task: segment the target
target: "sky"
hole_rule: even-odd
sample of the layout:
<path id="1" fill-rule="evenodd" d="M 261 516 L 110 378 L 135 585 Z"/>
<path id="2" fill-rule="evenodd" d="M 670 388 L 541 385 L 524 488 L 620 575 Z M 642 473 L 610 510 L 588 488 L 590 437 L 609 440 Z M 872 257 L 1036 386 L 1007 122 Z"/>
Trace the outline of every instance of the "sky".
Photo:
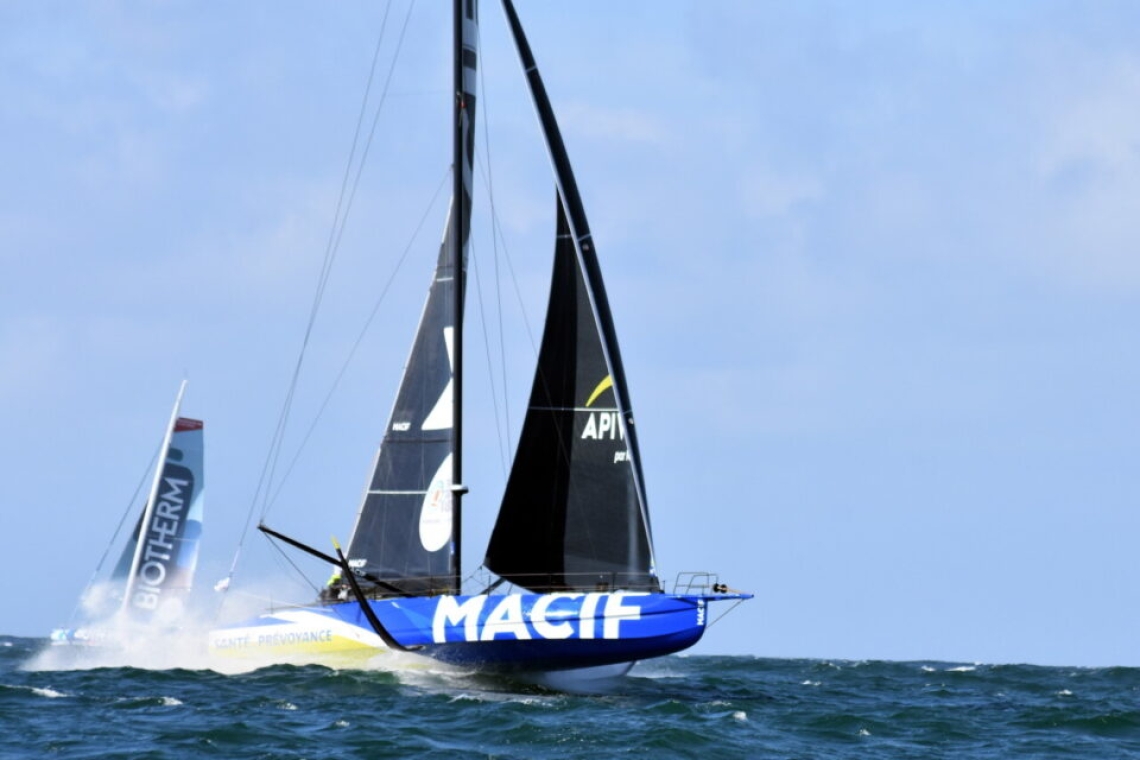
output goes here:
<path id="1" fill-rule="evenodd" d="M 1140 665 L 1140 573 L 1134 543 L 1140 532 L 1140 253 L 1140 8 L 1131 2 L 873 3 L 649 0 L 518 3 L 567 142 L 598 249 L 631 388 L 661 575 L 706 569 L 756 597 L 713 624 L 696 654 L 1080 665 Z M 206 523 L 198 578 L 204 600 L 242 546 L 234 584 L 282 599 L 311 600 L 312 588 L 258 535 L 240 539 L 249 515 L 316 545 L 348 534 L 421 308 L 445 216 L 450 93 L 446 4 L 418 2 L 389 80 L 389 64 L 408 4 L 393 1 L 372 98 L 389 83 L 302 369 L 269 502 L 258 487 L 297 358 L 334 219 L 386 4 L 110 2 L 0 4 L 0 599 L 0 633 L 37 637 L 66 622 L 160 440 L 180 380 L 190 380 L 182 413 L 206 420 Z M 554 197 L 548 164 L 498 4 L 483 3 L 472 297 L 468 314 L 465 566 L 475 569 L 486 545 L 529 387 L 553 249 Z M 291 556 L 311 583 L 323 581 L 327 567 Z M 380 306 L 351 361 L 344 364 L 376 303 Z M 322 414 L 317 413 L 342 366 L 346 370 Z"/>

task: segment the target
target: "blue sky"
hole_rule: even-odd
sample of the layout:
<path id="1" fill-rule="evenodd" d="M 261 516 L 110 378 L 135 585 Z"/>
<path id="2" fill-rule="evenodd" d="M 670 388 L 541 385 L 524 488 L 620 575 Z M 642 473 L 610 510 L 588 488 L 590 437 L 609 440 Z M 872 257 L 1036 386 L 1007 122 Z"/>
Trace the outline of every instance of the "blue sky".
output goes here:
<path id="1" fill-rule="evenodd" d="M 519 8 L 559 115 L 602 259 L 637 416 L 662 574 L 711 568 L 757 597 L 711 628 L 698 653 L 1138 666 L 1137 559 L 1140 353 L 1140 10 L 1132 3 L 871 4 L 588 0 L 570 5 L 522 1 Z M 201 586 L 224 576 L 253 496 L 303 333 L 384 8 L 378 4 L 22 3 L 0 5 L 0 532 L 0 632 L 39 636 L 66 619 L 151 455 L 182 376 L 191 380 L 183 411 L 206 419 L 207 494 Z M 434 4 L 421 0 L 411 23 L 309 351 L 285 453 L 291 455 L 424 213 L 430 213 L 344 380 L 266 518 L 272 526 L 316 543 L 347 535 L 422 301 L 445 210 L 429 203 L 447 168 L 448 28 Z M 486 314 L 503 302 L 505 359 L 491 328 L 491 364 L 507 367 L 507 407 L 516 433 L 534 358 L 519 312 L 538 330 L 549 272 L 554 202 L 546 159 L 496 3 L 484 2 L 479 162 L 489 173 L 505 242 L 496 250 L 487 234 L 488 195 L 478 196 L 474 255 Z M 504 466 L 489 396 L 483 330 L 473 300 L 469 336 L 467 566 L 478 564 L 497 505 Z M 258 537 L 247 541 L 236 581 L 272 585 L 276 597 L 310 598 Z M 494 290 L 495 258 L 518 277 Z M 327 569 L 301 562 L 315 580 Z"/>

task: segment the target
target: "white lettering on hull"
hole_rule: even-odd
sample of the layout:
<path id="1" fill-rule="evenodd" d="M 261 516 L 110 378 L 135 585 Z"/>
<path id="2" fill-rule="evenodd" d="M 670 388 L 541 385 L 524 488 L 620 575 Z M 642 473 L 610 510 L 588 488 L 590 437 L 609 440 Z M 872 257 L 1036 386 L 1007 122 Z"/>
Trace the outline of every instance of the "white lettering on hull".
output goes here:
<path id="1" fill-rule="evenodd" d="M 439 598 L 433 618 L 432 639 L 436 644 L 452 641 L 472 642 L 503 640 L 563 640 L 572 638 L 593 639 L 598 638 L 600 621 L 600 634 L 603 639 L 620 639 L 622 622 L 641 619 L 641 608 L 636 604 L 628 604 L 628 600 L 647 595 L 635 593 L 563 593 L 538 595 L 528 612 L 523 607 L 524 597 L 520 595 L 505 595 L 500 597 L 472 596 L 461 603 L 457 597 L 447 596 Z M 495 605 L 484 615 L 484 608 L 491 603 Z"/>

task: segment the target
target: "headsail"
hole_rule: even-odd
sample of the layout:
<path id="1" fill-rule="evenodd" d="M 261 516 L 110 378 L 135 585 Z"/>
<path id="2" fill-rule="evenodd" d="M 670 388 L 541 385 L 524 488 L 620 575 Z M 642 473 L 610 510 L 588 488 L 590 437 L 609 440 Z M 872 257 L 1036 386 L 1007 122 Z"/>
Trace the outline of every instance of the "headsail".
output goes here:
<path id="1" fill-rule="evenodd" d="M 558 223 L 554 273 L 545 329 L 529 405 L 515 459 L 485 561 L 488 568 L 517 585 L 534 590 L 620 588 L 658 590 L 649 521 L 633 419 L 616 336 L 589 228 L 561 136 L 535 61 L 510 0 L 503 2 L 549 150 L 556 178 Z"/>
<path id="2" fill-rule="evenodd" d="M 429 293 L 398 392 L 348 547 L 348 563 L 354 570 L 409 595 L 459 592 L 460 582 L 458 538 L 460 534 L 457 484 L 460 473 L 461 382 L 463 285 L 465 280 L 466 246 L 470 225 L 477 24 L 474 0 L 456 0 L 456 29 L 455 186 L 449 218 Z"/>

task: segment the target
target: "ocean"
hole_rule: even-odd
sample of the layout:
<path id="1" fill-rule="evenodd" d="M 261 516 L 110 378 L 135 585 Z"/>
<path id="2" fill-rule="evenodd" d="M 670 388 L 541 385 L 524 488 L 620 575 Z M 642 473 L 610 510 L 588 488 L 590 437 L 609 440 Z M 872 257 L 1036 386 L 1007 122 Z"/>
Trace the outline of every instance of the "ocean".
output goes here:
<path id="1" fill-rule="evenodd" d="M 37 654 L 48 645 L 43 639 L 0 637 L 0 758 L 528 758 L 1113 758 L 1140 758 L 1140 669 L 1053 667 L 922 662 L 838 661 L 727 656 L 673 656 L 639 664 L 628 676 L 589 693 L 568 693 L 508 679 L 420 665 L 357 670 L 281 665 L 225 674 L 211 669 L 112 667 L 36 670 Z"/>

